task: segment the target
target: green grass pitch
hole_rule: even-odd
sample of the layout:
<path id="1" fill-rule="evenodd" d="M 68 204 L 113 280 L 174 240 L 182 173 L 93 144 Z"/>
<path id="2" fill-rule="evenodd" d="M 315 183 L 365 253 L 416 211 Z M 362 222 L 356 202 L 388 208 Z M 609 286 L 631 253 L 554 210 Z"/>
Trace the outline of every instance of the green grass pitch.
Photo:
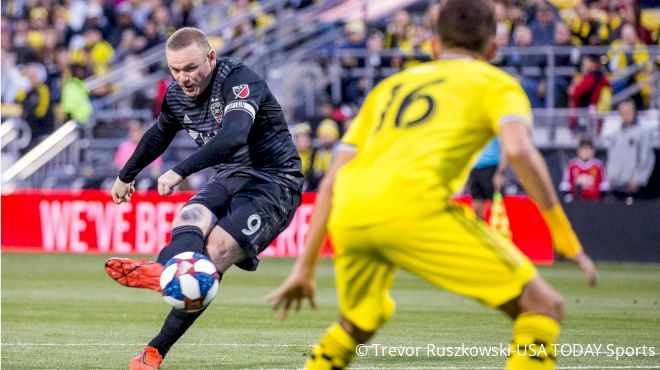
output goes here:
<path id="1" fill-rule="evenodd" d="M 2 253 L 2 369 L 114 369 L 127 368 L 128 361 L 135 356 L 159 329 L 168 307 L 156 293 L 121 287 L 106 276 L 103 270 L 104 255 L 71 255 Z M 270 307 L 262 303 L 263 296 L 281 282 L 289 272 L 293 260 L 281 259 L 265 259 L 257 272 L 249 273 L 233 268 L 226 274 L 214 303 L 172 350 L 163 364 L 163 369 L 299 368 L 303 366 L 305 353 L 337 315 L 331 260 L 324 260 L 319 269 L 318 310 L 305 309 L 282 322 L 277 320 Z M 564 294 L 566 301 L 566 315 L 560 341 L 564 343 L 593 344 L 612 345 L 616 347 L 654 347 L 656 356 L 624 356 L 618 359 L 606 354 L 560 357 L 558 369 L 617 369 L 660 368 L 660 265 L 622 264 L 599 264 L 601 284 L 595 289 L 587 288 L 578 269 L 568 263 L 541 268 L 541 274 Z M 373 350 L 353 363 L 353 368 L 396 369 L 406 368 L 429 369 L 503 369 L 505 358 L 481 356 L 438 356 L 439 352 L 428 352 L 428 346 L 496 346 L 509 340 L 511 323 L 504 315 L 470 300 L 442 291 L 411 275 L 400 271 L 392 293 L 398 304 L 397 313 L 372 342 L 384 346 L 394 346 L 397 351 L 420 347 L 418 353 L 374 355 Z"/>

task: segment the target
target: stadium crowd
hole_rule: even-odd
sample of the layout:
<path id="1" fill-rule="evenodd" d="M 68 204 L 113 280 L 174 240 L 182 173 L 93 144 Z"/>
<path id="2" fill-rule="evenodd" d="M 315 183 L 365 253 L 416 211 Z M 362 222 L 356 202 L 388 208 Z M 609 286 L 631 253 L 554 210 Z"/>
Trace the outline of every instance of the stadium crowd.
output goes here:
<path id="1" fill-rule="evenodd" d="M 22 116 L 32 129 L 34 145 L 69 118 L 83 124 L 93 120 L 95 102 L 113 91 L 113 86 L 106 84 L 88 91 L 83 81 L 91 76 L 102 76 L 114 66 L 133 60 L 149 49 L 161 47 L 165 39 L 178 27 L 195 26 L 207 31 L 220 28 L 226 20 L 249 14 L 245 21 L 210 38 L 214 47 L 219 47 L 236 37 L 252 34 L 274 22 L 276 14 L 263 10 L 267 2 L 246 0 L 149 0 L 16 0 L 2 2 L 2 103 L 22 106 Z M 655 62 L 648 50 L 649 45 L 660 45 L 660 0 L 499 0 L 495 3 L 497 19 L 497 43 L 503 51 L 493 62 L 518 77 L 535 108 L 550 106 L 557 107 L 587 108 L 597 112 L 612 111 L 612 95 L 648 78 Z M 291 127 L 302 159 L 308 190 L 314 190 L 330 162 L 333 145 L 343 133 L 369 89 L 393 72 L 431 59 L 431 27 L 433 7 L 422 6 L 398 10 L 390 17 L 367 23 L 357 18 L 343 23 L 344 37 L 328 46 L 331 55 L 339 60 L 342 70 L 340 99 L 335 99 L 329 92 L 314 116 L 296 117 Z M 165 77 L 150 91 L 143 91 L 132 107 L 152 110 L 154 117 L 160 112 L 158 105 L 170 80 Z M 554 55 L 553 67 L 573 67 L 568 74 L 551 71 L 545 50 L 521 54 L 520 47 L 564 46 L 564 50 Z M 636 111 L 649 107 L 650 89 L 647 85 L 631 97 Z M 119 124 L 120 133 L 139 131 L 139 120 Z M 301 8 L 320 1 L 287 1 L 286 7 Z M 579 53 L 579 46 L 601 46 L 602 53 Z M 548 83 L 554 83 L 554 101 L 548 103 Z M 615 77 L 632 66 L 637 68 L 625 78 Z M 565 122 L 573 128 L 579 128 L 577 117 Z"/>

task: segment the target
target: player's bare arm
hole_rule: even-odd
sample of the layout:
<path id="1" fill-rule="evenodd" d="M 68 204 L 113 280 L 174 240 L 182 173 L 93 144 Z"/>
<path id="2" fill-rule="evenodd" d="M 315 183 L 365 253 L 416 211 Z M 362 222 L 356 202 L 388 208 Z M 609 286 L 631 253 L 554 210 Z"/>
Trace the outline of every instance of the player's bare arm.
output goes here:
<path id="1" fill-rule="evenodd" d="M 340 150 L 330 169 L 323 179 L 318 190 L 313 213 L 310 220 L 308 233 L 304 248 L 301 254 L 297 259 L 293 269 L 287 278 L 280 287 L 270 293 L 265 297 L 266 301 L 273 304 L 273 308 L 280 311 L 280 319 L 285 319 L 291 305 L 295 303 L 296 312 L 300 309 L 305 298 L 309 300 L 311 306 L 316 309 L 315 294 L 315 273 L 320 251 L 327 233 L 327 222 L 330 214 L 333 192 L 333 187 L 337 171 L 348 163 L 355 157 L 355 151 Z"/>
<path id="2" fill-rule="evenodd" d="M 550 229 L 555 249 L 565 257 L 575 262 L 584 273 L 589 285 L 594 286 L 597 280 L 596 268 L 590 258 L 583 250 L 581 244 L 564 213 L 552 184 L 547 166 L 541 155 L 532 143 L 527 125 L 520 121 L 513 120 L 502 124 L 500 133 L 502 148 L 509 162 L 520 179 L 526 191 L 539 206 Z"/>

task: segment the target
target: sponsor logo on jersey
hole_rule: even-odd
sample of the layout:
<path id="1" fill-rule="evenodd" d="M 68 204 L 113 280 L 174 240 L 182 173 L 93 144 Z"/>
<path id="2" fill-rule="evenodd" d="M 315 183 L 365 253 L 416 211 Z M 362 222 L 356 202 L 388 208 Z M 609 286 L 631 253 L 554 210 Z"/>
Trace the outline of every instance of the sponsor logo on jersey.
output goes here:
<path id="1" fill-rule="evenodd" d="M 234 86 L 232 88 L 234 95 L 235 93 L 236 98 L 244 99 L 248 97 L 250 92 L 249 90 L 249 86 L 246 84 L 240 84 L 242 85 Z"/>
<path id="2" fill-rule="evenodd" d="M 219 125 L 221 123 L 223 115 L 223 108 L 219 98 L 211 98 L 210 109 L 213 116 Z"/>

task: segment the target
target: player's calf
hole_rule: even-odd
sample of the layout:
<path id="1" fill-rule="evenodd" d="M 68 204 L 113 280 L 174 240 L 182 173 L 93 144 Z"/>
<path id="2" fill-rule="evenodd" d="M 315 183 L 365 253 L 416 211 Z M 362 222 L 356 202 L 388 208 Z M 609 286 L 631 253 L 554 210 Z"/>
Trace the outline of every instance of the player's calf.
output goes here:
<path id="1" fill-rule="evenodd" d="M 526 285 L 518 301 L 519 307 L 519 313 L 515 319 L 511 344 L 511 354 L 507 363 L 507 369 L 512 370 L 551 370 L 555 368 L 556 362 L 556 354 L 554 350 L 554 345 L 557 341 L 560 330 L 559 323 L 563 317 L 563 298 L 542 279 L 537 276 Z"/>
<path id="2" fill-rule="evenodd" d="M 230 267 L 248 257 L 244 250 L 240 247 L 238 243 L 229 233 L 218 226 L 215 226 L 209 235 L 206 249 L 207 255 L 215 265 L 217 270 L 221 273 L 223 273 Z"/>

